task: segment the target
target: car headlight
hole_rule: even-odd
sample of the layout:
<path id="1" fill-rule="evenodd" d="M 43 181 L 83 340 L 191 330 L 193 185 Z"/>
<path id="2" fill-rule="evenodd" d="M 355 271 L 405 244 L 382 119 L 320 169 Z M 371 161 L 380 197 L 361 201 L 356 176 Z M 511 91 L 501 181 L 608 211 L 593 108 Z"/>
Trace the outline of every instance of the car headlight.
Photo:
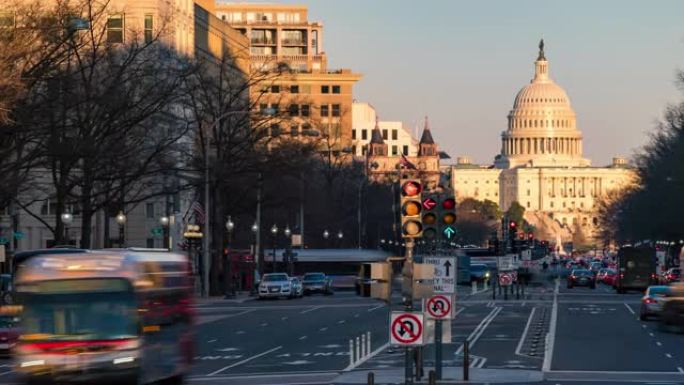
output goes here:
<path id="1" fill-rule="evenodd" d="M 486 278 L 489 278 L 490 277 L 490 273 L 488 272 L 486 272 L 485 275 Z"/>

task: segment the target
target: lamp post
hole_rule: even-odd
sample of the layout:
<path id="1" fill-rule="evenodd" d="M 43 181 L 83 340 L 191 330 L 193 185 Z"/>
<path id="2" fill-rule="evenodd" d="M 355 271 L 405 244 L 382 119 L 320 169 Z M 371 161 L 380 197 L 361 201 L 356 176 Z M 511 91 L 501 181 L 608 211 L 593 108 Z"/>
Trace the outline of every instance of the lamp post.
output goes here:
<path id="1" fill-rule="evenodd" d="M 273 261 L 272 272 L 276 272 L 276 238 L 278 233 L 278 229 L 276 224 L 273 224 L 273 225 L 270 230 L 272 238 L 273 256 Z"/>
<path id="2" fill-rule="evenodd" d="M 337 234 L 338 244 L 338 248 L 341 248 L 342 244 L 342 240 L 344 236 L 343 232 L 340 229 Z"/>
<path id="3" fill-rule="evenodd" d="M 124 227 L 127 219 L 123 211 L 119 211 L 115 219 L 119 227 L 119 240 L 118 238 L 119 247 L 124 248 L 125 246 L 125 240 Z"/>
<path id="4" fill-rule="evenodd" d="M 168 243 L 169 239 L 169 227 L 170 221 L 169 217 L 165 216 L 161 216 L 163 217 L 160 217 L 159 222 L 162 227 L 163 231 L 163 248 L 168 249 L 170 248 Z"/>
<path id="5" fill-rule="evenodd" d="M 73 215 L 70 213 L 66 212 L 66 213 L 61 214 L 61 220 L 64 225 L 64 242 L 68 245 L 70 244 L 69 237 L 69 229 L 68 231 L 69 226 L 73 221 Z"/>
<path id="6" fill-rule="evenodd" d="M 235 227 L 235 224 L 229 215 L 225 225 L 228 235 L 227 240 L 226 253 L 224 261 L 224 266 L 223 271 L 224 275 L 223 279 L 224 283 L 224 298 L 230 298 L 234 296 L 235 290 L 232 274 L 232 261 L 230 255 L 230 249 L 231 239 L 232 233 Z"/>
<path id="7" fill-rule="evenodd" d="M 286 238 L 286 247 L 285 254 L 287 257 L 287 268 L 288 274 L 293 275 L 293 258 L 291 238 L 292 233 L 291 230 L 288 224 L 284 230 L 284 234 Z"/>
<path id="8" fill-rule="evenodd" d="M 330 236 L 330 232 L 326 229 L 325 229 L 322 234 L 325 241 L 325 244 L 326 248 L 329 247 L 328 240 Z"/>

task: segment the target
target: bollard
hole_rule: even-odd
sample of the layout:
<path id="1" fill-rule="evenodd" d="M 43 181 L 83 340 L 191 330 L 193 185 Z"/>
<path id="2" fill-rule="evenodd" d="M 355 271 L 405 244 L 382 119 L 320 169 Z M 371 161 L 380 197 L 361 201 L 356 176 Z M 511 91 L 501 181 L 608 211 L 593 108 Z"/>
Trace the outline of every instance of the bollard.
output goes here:
<path id="1" fill-rule="evenodd" d="M 495 280 L 492 284 L 492 299 L 495 300 L 496 300 L 496 291 L 497 287 L 496 282 Z"/>
<path id="2" fill-rule="evenodd" d="M 508 300 L 508 287 L 510 286 L 504 286 L 503 290 L 504 292 L 504 300 Z"/>
<path id="3" fill-rule="evenodd" d="M 374 385 L 375 383 L 374 378 L 374 374 L 373 372 L 369 372 L 367 376 L 367 385 Z"/>
<path id="4" fill-rule="evenodd" d="M 472 290 L 471 294 L 476 294 L 477 290 L 477 281 L 473 281 L 472 284 Z"/>
<path id="5" fill-rule="evenodd" d="M 358 336 L 357 336 L 355 341 L 356 343 L 355 353 L 356 353 L 355 357 L 355 361 L 359 361 L 361 357 L 360 354 L 360 340 Z"/>
<path id="6" fill-rule="evenodd" d="M 520 298 L 520 286 L 519 282 L 516 282 L 516 299 L 519 300 Z"/>
<path id="7" fill-rule="evenodd" d="M 489 280 L 485 280 L 483 286 L 483 290 L 487 290 L 488 288 L 488 286 Z"/>
<path id="8" fill-rule="evenodd" d="M 363 358 L 365 357 L 367 353 L 366 350 L 366 335 L 364 334 L 362 334 L 361 339 L 361 356 L 359 357 Z"/>
<path id="9" fill-rule="evenodd" d="M 349 352 L 350 362 L 350 366 L 354 365 L 354 352 L 353 339 L 350 339 L 349 342 Z"/>
<path id="10" fill-rule="evenodd" d="M 370 355 L 372 350 L 371 349 L 372 345 L 371 344 L 371 333 L 369 330 L 367 333 L 366 343 L 367 341 L 367 346 L 366 350 L 368 355 Z"/>
<path id="11" fill-rule="evenodd" d="M 434 370 L 431 370 L 429 373 L 428 380 L 428 384 L 431 385 L 436 385 L 436 375 Z"/>
<path id="12" fill-rule="evenodd" d="M 468 381 L 469 379 L 469 343 L 467 339 L 464 343 L 463 356 L 463 381 Z"/>

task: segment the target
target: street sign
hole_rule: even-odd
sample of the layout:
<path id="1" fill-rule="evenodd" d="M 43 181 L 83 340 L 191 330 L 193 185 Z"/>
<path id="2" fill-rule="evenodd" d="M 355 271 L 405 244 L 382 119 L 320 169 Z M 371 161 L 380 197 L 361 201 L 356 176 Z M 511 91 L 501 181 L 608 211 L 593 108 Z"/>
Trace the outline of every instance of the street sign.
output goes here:
<path id="1" fill-rule="evenodd" d="M 428 314 L 428 318 L 437 319 L 451 319 L 452 309 L 451 299 L 450 296 L 440 295 L 435 295 L 424 302 L 424 312 Z"/>
<path id="2" fill-rule="evenodd" d="M 162 236 L 163 234 L 163 228 L 159 227 L 156 227 L 151 229 L 151 234 L 154 236 Z"/>
<path id="3" fill-rule="evenodd" d="M 5 245 L 9 243 L 9 239 L 8 241 L 7 237 L 2 236 L 1 238 L 0 236 L 0 245 Z"/>
<path id="4" fill-rule="evenodd" d="M 393 345 L 408 346 L 423 345 L 423 313 L 397 312 L 392 312 L 390 318 L 390 343 Z"/>
<path id="5" fill-rule="evenodd" d="M 20 240 L 24 238 L 24 233 L 20 231 L 17 231 L 13 233 L 15 239 Z"/>
<path id="6" fill-rule="evenodd" d="M 513 278 L 511 274 L 507 273 L 501 273 L 500 272 L 498 281 L 500 286 L 509 286 L 512 284 L 513 280 Z"/>
<path id="7" fill-rule="evenodd" d="M 456 258 L 452 257 L 424 257 L 424 264 L 430 264 L 434 266 L 433 291 L 436 294 L 451 294 L 455 293 L 455 287 L 456 281 L 455 277 L 457 268 L 456 263 Z"/>
<path id="8" fill-rule="evenodd" d="M 292 246 L 301 246 L 302 244 L 302 238 L 301 234 L 292 234 L 291 238 L 292 240 Z"/>
<path id="9" fill-rule="evenodd" d="M 498 270 L 500 271 L 504 271 L 513 270 L 513 256 L 504 256 L 498 258 Z"/>

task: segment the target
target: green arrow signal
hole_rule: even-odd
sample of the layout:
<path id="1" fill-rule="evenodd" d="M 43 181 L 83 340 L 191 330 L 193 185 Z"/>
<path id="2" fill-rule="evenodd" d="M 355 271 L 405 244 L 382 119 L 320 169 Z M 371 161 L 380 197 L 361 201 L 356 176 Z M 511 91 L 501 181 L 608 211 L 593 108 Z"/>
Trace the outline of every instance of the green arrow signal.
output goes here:
<path id="1" fill-rule="evenodd" d="M 443 233 L 448 240 L 452 239 L 455 235 L 456 233 L 456 231 L 453 227 L 449 226 L 448 226 L 443 229 Z"/>

